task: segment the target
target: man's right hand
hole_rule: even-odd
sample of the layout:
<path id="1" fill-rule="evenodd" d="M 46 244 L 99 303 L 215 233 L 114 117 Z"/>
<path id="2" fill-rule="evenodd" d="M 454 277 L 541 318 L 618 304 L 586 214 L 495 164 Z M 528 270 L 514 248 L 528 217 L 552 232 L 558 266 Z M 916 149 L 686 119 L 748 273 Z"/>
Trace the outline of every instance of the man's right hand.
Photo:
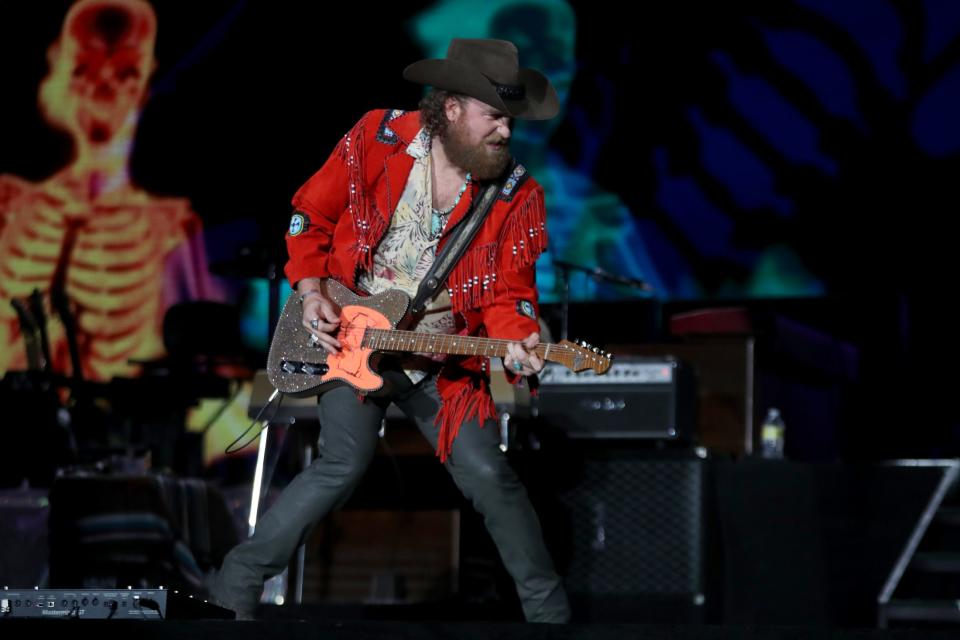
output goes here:
<path id="1" fill-rule="evenodd" d="M 341 348 L 341 344 L 335 337 L 340 327 L 340 318 L 332 302 L 318 289 L 310 289 L 300 294 L 304 296 L 302 300 L 302 323 L 315 339 L 318 345 L 325 349 L 328 353 L 335 354 Z"/>

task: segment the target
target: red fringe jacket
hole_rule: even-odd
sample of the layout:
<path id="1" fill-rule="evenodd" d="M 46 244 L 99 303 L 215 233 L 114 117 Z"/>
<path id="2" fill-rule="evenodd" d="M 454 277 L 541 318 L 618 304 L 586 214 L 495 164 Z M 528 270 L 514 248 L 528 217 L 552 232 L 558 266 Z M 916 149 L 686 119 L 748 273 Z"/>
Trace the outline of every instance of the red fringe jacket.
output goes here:
<path id="1" fill-rule="evenodd" d="M 344 136 L 322 168 L 299 189 L 293 199 L 294 212 L 303 217 L 287 236 L 289 259 L 284 271 L 292 284 L 309 277 L 333 278 L 356 292 L 359 269 L 370 271 L 376 247 L 389 226 L 391 216 L 403 192 L 415 158 L 404 152 L 421 127 L 419 112 L 378 110 L 369 112 Z M 460 334 L 520 340 L 539 329 L 536 319 L 529 315 L 530 307 L 538 317 L 534 262 L 547 246 L 543 190 L 519 164 L 497 198 L 472 243 L 448 277 L 447 285 Z M 488 358 L 480 356 L 449 356 L 436 379 L 442 405 L 435 421 L 441 427 L 436 454 L 444 461 L 448 455 L 461 423 L 475 416 L 480 423 L 497 416 L 489 389 Z M 463 217 L 482 187 L 472 181 L 448 219 L 448 230 Z M 445 234 L 438 245 L 442 248 L 447 238 Z"/>

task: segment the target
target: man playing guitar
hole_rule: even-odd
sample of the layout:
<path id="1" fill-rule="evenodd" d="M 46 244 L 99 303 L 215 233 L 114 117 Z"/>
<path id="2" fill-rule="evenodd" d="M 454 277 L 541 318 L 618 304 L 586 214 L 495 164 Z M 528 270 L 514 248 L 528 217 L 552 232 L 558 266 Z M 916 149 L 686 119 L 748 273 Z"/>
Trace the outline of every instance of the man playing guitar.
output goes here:
<path id="1" fill-rule="evenodd" d="M 213 600 L 248 618 L 253 614 L 265 579 L 282 571 L 311 528 L 352 493 L 374 455 L 380 423 L 388 402 L 395 402 L 427 437 L 460 489 L 480 513 L 515 583 L 527 621 L 565 622 L 570 618 L 567 597 L 544 543 L 538 520 L 524 489 L 500 448 L 489 384 L 489 356 L 500 356 L 511 380 L 536 374 L 563 346 L 539 344 L 535 261 L 547 245 L 543 190 L 521 165 L 513 163 L 509 148 L 513 118 L 550 119 L 560 107 L 554 89 L 540 72 L 519 67 L 517 47 L 507 41 L 454 39 L 444 59 L 419 61 L 405 68 L 404 78 L 433 88 L 415 112 L 369 111 L 344 137 L 321 169 L 297 192 L 287 241 L 290 258 L 285 271 L 297 295 L 285 313 L 296 313 L 293 329 L 282 321 L 271 354 L 278 378 L 331 375 L 336 383 L 319 394 L 320 457 L 294 479 L 256 526 L 255 534 L 228 555 L 210 591 Z M 389 307 L 402 316 L 440 252 L 493 180 L 495 196 L 474 236 L 422 312 L 407 318 L 406 332 L 391 331 L 397 319 L 373 307 Z M 366 387 L 349 379 L 374 349 L 408 354 L 384 357 L 376 366 L 378 379 Z M 312 343 L 305 355 L 274 357 L 277 339 Z M 364 299 L 386 301 L 363 307 Z"/>

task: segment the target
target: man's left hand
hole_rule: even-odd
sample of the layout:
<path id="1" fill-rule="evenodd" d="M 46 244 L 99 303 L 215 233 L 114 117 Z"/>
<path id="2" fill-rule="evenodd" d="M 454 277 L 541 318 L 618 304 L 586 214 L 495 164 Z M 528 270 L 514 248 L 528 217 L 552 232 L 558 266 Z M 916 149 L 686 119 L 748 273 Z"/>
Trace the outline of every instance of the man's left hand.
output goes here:
<path id="1" fill-rule="evenodd" d="M 534 350 L 539 342 L 539 333 L 533 332 L 521 342 L 512 342 L 507 344 L 507 354 L 504 358 L 504 368 L 517 375 L 528 376 L 539 373 L 544 368 L 544 363 Z"/>

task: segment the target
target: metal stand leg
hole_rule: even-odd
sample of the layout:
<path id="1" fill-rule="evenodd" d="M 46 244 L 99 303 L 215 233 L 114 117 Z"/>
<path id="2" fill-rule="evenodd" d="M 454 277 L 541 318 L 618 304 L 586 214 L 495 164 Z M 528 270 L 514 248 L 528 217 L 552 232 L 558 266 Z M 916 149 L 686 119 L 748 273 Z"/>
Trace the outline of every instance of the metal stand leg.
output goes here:
<path id="1" fill-rule="evenodd" d="M 247 519 L 247 537 L 252 536 L 257 527 L 257 513 L 260 509 L 260 496 L 262 495 L 263 483 L 263 463 L 267 456 L 267 438 L 270 434 L 270 421 L 264 420 L 260 427 L 260 444 L 257 448 L 257 466 L 253 473 L 253 488 L 250 494 L 250 515 Z M 275 389 L 266 403 L 270 404 L 280 391 Z"/>
<path id="2" fill-rule="evenodd" d="M 264 420 L 261 424 L 260 438 L 258 448 L 258 453 L 251 495 L 251 500 L 248 521 L 248 537 L 253 535 L 258 517 L 259 505 L 262 493 L 262 487 L 265 457 L 269 431 L 269 420 Z M 279 393 L 279 389 L 275 389 L 268 399 L 265 405 L 272 403 Z"/>
<path id="3" fill-rule="evenodd" d="M 296 605 L 302 604 L 305 564 L 305 552 L 306 546 L 305 543 L 300 545 L 297 554 L 296 581 L 295 586 L 294 597 Z M 307 444 L 304 448 L 304 458 L 303 469 L 309 467 L 312 462 L 312 454 L 313 452 L 311 444 Z"/>
<path id="4" fill-rule="evenodd" d="M 267 461 L 266 457 L 269 438 L 271 432 L 269 420 L 264 420 L 261 424 L 260 438 L 251 494 L 250 510 L 248 520 L 248 535 L 253 537 L 256 527 L 261 501 L 265 496 L 264 488 L 269 485 L 274 469 L 276 461 L 270 463 L 270 474 L 266 478 Z M 266 581 L 260 601 L 282 606 L 285 599 L 287 588 L 287 577 L 289 572 L 287 569 Z M 268 399 L 267 404 L 273 401 L 280 392 L 276 389 Z M 282 439 L 277 444 L 277 452 L 281 449 Z M 278 432 L 282 436 L 284 431 Z"/>
<path id="5" fill-rule="evenodd" d="M 510 437 L 509 425 L 511 417 L 510 413 L 505 411 L 500 416 L 499 421 L 500 443 L 499 447 L 502 452 L 507 452 L 509 447 Z"/>
<path id="6" fill-rule="evenodd" d="M 266 446 L 269 433 L 269 426 L 265 423 L 261 431 L 256 466 L 251 495 L 251 503 L 248 521 L 248 536 L 254 535 L 257 520 L 260 500 L 262 492 L 262 483 Z"/>

